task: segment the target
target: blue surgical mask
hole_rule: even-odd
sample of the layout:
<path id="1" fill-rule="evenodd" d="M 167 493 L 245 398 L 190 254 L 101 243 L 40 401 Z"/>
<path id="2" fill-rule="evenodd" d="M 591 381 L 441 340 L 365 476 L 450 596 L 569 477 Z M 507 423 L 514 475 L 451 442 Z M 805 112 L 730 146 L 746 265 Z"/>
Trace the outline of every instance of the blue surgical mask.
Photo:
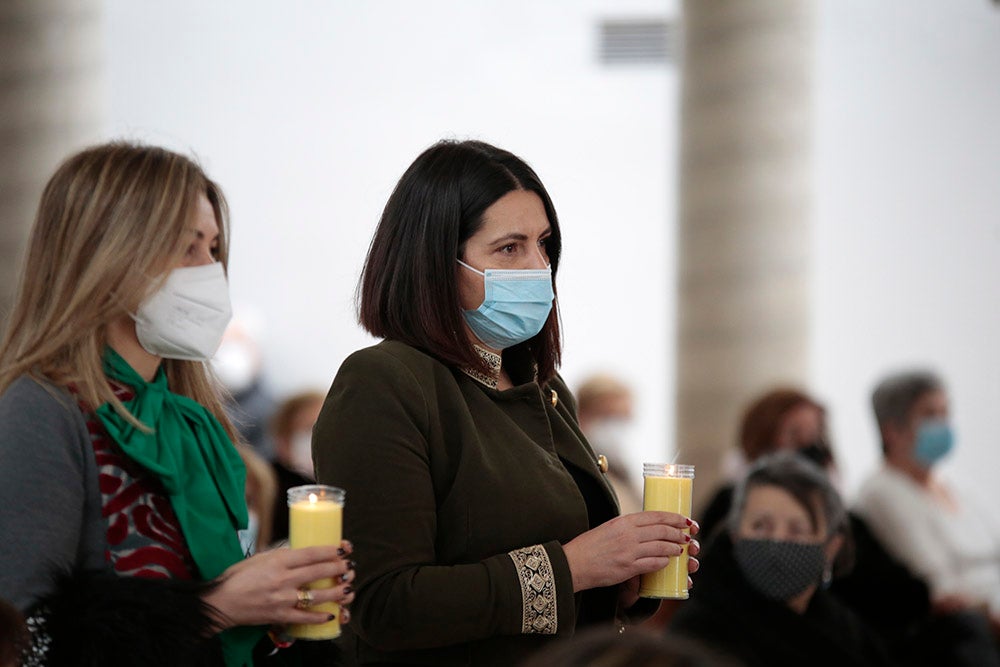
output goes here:
<path id="1" fill-rule="evenodd" d="M 913 454 L 915 459 L 925 467 L 929 468 L 947 455 L 954 448 L 954 435 L 948 421 L 928 419 L 921 422 L 917 432 L 915 445 Z"/>
<path id="2" fill-rule="evenodd" d="M 496 350 L 503 350 L 528 340 L 537 335 L 542 329 L 550 313 L 554 296 L 552 285 L 551 268 L 518 270 L 487 269 L 482 273 L 458 259 L 460 265 L 484 277 L 485 299 L 477 309 L 462 311 L 466 322 L 476 337 L 487 346 Z"/>

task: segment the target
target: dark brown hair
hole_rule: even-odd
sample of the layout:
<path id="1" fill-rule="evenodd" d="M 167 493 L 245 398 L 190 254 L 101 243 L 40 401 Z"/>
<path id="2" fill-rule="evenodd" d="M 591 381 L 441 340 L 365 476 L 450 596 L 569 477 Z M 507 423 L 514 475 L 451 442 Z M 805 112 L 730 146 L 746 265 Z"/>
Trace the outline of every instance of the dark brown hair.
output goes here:
<path id="1" fill-rule="evenodd" d="M 446 364 L 489 371 L 464 333 L 456 272 L 467 240 L 481 228 L 485 210 L 510 191 L 524 190 L 536 193 L 543 203 L 551 229 L 546 247 L 552 270 L 554 291 L 561 249 L 561 236 L 556 213 L 548 193 L 531 167 L 512 153 L 478 141 L 442 141 L 425 150 L 402 175 L 386 205 L 370 246 L 358 288 L 359 323 L 374 336 L 401 341 L 433 355 Z M 536 336 L 513 348 L 526 350 L 536 362 L 539 382 L 549 381 L 559 363 L 561 355 L 557 300 L 542 330 Z"/>
<path id="2" fill-rule="evenodd" d="M 762 456 L 774 451 L 778 431 L 783 417 L 797 407 L 804 405 L 816 408 L 822 414 L 822 437 L 826 442 L 825 408 L 801 390 L 789 388 L 778 388 L 770 391 L 759 397 L 749 406 L 744 414 L 740 427 L 739 444 L 748 461 L 753 461 Z"/>

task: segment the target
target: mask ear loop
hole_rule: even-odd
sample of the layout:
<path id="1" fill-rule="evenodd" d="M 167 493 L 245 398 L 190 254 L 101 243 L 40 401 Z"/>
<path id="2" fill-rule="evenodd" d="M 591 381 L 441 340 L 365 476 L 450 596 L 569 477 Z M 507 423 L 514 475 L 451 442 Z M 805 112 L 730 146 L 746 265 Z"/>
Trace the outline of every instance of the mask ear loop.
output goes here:
<path id="1" fill-rule="evenodd" d="M 136 308 L 134 309 L 124 306 L 125 302 L 116 290 L 112 290 L 109 295 L 112 304 L 123 306 L 122 310 L 134 321 L 138 321 L 138 309 L 148 296 L 139 301 Z M 155 290 L 149 294 L 155 293 Z"/>
<path id="2" fill-rule="evenodd" d="M 481 276 L 485 277 L 485 272 L 478 270 L 462 261 L 463 260 L 456 259 L 457 263 Z M 547 271 L 551 272 L 551 263 L 547 263 L 544 269 L 538 271 Z"/>
<path id="3" fill-rule="evenodd" d="M 153 276 L 149 275 L 146 271 L 142 272 L 147 281 L 145 290 L 141 297 L 138 301 L 135 310 L 125 308 L 125 311 L 131 316 L 133 320 L 137 318 L 138 309 L 141 305 L 155 294 L 163 289 L 167 282 L 171 274 L 172 270 L 167 270 L 161 274 Z M 112 290 L 111 293 L 112 298 L 120 302 L 124 303 L 116 290 Z"/>
<path id="4" fill-rule="evenodd" d="M 457 259 L 457 263 L 466 268 L 481 276 L 485 277 L 485 273 L 476 269 L 473 267 L 465 263 L 461 260 Z"/>

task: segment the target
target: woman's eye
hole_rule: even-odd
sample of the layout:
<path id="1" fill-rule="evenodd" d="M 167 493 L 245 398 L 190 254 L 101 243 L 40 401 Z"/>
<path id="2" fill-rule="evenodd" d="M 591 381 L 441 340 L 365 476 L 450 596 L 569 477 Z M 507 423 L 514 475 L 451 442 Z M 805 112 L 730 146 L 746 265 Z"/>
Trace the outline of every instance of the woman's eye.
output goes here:
<path id="1" fill-rule="evenodd" d="M 810 539 L 812 536 L 812 531 L 806 527 L 792 525 L 794 526 L 789 527 L 789 535 L 792 539 L 797 541 Z"/>
<path id="2" fill-rule="evenodd" d="M 516 244 L 509 244 L 504 246 L 499 249 L 501 253 L 508 254 L 513 254 L 517 248 Z"/>

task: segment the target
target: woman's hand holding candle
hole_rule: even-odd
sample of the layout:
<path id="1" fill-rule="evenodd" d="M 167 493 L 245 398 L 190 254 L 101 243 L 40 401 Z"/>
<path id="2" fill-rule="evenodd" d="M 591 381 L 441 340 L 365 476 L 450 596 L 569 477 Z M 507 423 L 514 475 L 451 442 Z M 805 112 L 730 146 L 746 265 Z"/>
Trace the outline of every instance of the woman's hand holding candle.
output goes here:
<path id="1" fill-rule="evenodd" d="M 345 495 L 343 489 L 317 484 L 293 487 L 287 491 L 289 511 L 289 543 L 292 550 L 324 545 L 336 544 L 341 541 Z M 316 577 L 299 593 L 298 604 L 303 609 L 311 609 L 313 613 L 321 612 L 327 615 L 327 622 L 320 624 L 293 624 L 285 629 L 285 634 L 295 638 L 321 640 L 334 638 L 340 635 L 341 608 L 335 601 L 324 601 L 316 598 L 316 592 L 336 587 L 339 582 L 331 578 Z"/>
<path id="2" fill-rule="evenodd" d="M 572 576 L 574 591 L 619 584 L 641 574 L 665 567 L 671 558 L 683 552 L 682 546 L 687 545 L 692 556 L 698 554 L 699 548 L 696 541 L 690 541 L 684 530 L 689 529 L 692 535 L 697 533 L 697 525 L 678 513 L 647 511 L 620 516 L 583 533 L 563 546 Z M 689 560 L 689 571 L 694 572 L 698 567 L 697 559 Z"/>
<path id="3" fill-rule="evenodd" d="M 318 579 L 333 579 L 337 584 L 331 588 L 311 590 L 313 604 L 336 602 L 344 606 L 353 600 L 354 563 L 350 559 L 352 548 L 350 542 L 344 541 L 339 545 L 319 546 L 296 549 L 281 548 L 259 553 L 230 567 L 217 579 L 213 588 L 204 595 L 205 602 L 213 607 L 218 630 L 239 625 L 256 625 L 315 624 L 328 622 L 330 614 L 299 608 L 300 590 Z M 340 623 L 347 621 L 346 613 Z"/>

